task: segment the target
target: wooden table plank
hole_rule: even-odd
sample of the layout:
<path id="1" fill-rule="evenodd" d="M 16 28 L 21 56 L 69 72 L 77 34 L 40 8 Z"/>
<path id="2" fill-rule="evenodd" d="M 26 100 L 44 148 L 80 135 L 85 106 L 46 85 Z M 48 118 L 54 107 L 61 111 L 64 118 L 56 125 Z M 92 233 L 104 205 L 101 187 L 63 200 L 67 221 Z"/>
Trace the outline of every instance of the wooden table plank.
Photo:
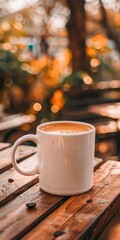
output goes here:
<path id="1" fill-rule="evenodd" d="M 21 114 L 15 114 L 8 116 L 4 117 L 4 115 L 0 122 L 0 129 L 1 133 L 3 131 L 17 128 L 26 123 L 33 123 L 35 121 L 36 117 L 34 115 L 30 114 L 26 115 L 26 114 L 19 113 Z"/>
<path id="2" fill-rule="evenodd" d="M 101 232 L 100 236 L 98 236 L 97 240 L 107 240 L 109 235 L 109 240 L 119 240 L 120 238 L 120 209 L 118 209 L 118 210 L 111 220 L 108 224 L 104 230 L 103 228 L 102 234 Z"/>
<path id="3" fill-rule="evenodd" d="M 119 189 L 120 192 L 120 186 L 118 190 L 118 185 L 120 181 L 115 181 L 113 186 L 113 183 L 111 188 L 109 185 L 109 190 L 107 189 L 108 185 L 104 190 L 104 193 L 101 191 L 95 195 L 92 199 L 92 203 L 87 204 L 83 207 L 82 211 L 80 211 L 73 216 L 67 224 L 67 226 L 62 226 L 62 227 L 61 231 L 66 233 L 65 237 L 68 239 L 85 239 L 88 235 L 91 240 L 98 236 L 109 221 L 111 218 L 113 216 L 120 206 L 120 196 L 117 195 Z M 96 226 L 95 219 L 97 219 L 97 229 Z M 105 211 L 104 216 L 100 216 L 104 213 Z M 60 239 L 64 239 L 62 236 Z M 111 203 L 111 204 L 108 203 L 112 202 Z M 113 189 L 116 188 L 115 190 Z M 79 235 L 78 233 L 79 230 Z"/>
<path id="4" fill-rule="evenodd" d="M 100 158 L 95 157 L 94 160 L 94 171 L 98 169 L 103 163 L 103 160 Z"/>
<path id="5" fill-rule="evenodd" d="M 120 162 L 108 161 L 97 170 L 94 174 L 94 187 L 88 193 L 77 196 L 72 197 L 69 199 L 60 207 L 55 211 L 46 219 L 42 223 L 37 226 L 27 235 L 22 239 L 27 240 L 33 240 L 41 238 L 42 239 L 55 239 L 58 233 L 60 240 L 67 239 L 71 240 L 76 239 L 87 239 L 83 237 L 87 234 L 87 238 L 90 234 L 91 238 L 89 239 L 94 239 L 101 230 L 101 224 L 107 224 L 107 223 L 120 205 Z M 96 224 L 100 225 L 96 229 Z M 102 213 L 105 212 L 105 214 Z"/>
<path id="6" fill-rule="evenodd" d="M 10 145 L 11 144 L 7 143 L 0 142 L 0 151 L 9 147 Z"/>
<path id="7" fill-rule="evenodd" d="M 118 120 L 120 119 L 120 102 L 116 102 L 118 103 L 101 104 L 97 105 L 92 105 L 88 107 L 88 111 L 91 113 L 103 116 L 104 117 L 106 117 Z"/>
<path id="8" fill-rule="evenodd" d="M 32 187 L 12 201 L 4 206 L 2 209 L 1 214 L 1 219 L 0 217 L 1 222 L 0 227 L 0 239 L 2 240 L 15 239 L 20 239 L 21 235 L 26 232 L 33 228 L 36 224 L 40 222 L 46 217 L 63 203 L 66 199 L 58 196 L 54 196 L 49 194 L 43 193 L 45 192 L 39 190 L 39 186 L 37 183 L 36 185 Z M 32 202 L 36 202 L 36 208 L 34 209 L 27 209 L 26 207 L 26 203 Z"/>
<path id="9" fill-rule="evenodd" d="M 11 168 L 12 167 L 11 158 L 11 147 L 8 148 L 2 151 L 0 151 L 0 173 L 2 173 L 7 170 Z M 18 161 L 19 162 L 20 162 L 25 159 L 25 158 L 30 156 L 36 152 L 36 147 L 27 146 L 25 145 L 20 145 L 22 146 L 18 146 L 16 153 L 16 158 Z"/>
<path id="10" fill-rule="evenodd" d="M 55 196 L 48 194 L 44 193 L 43 191 L 39 191 L 39 189 L 38 184 L 23 193 L 14 200 L 7 204 L 2 208 L 1 215 L 1 223 L 0 227 L 1 229 L 0 233 L 1 239 L 9 239 L 9 237 L 19 239 L 22 235 L 26 233 L 33 227 L 38 223 L 40 222 L 48 215 L 54 210 L 59 207 L 62 203 L 68 199 L 69 197 L 62 198 L 62 197 Z M 26 209 L 26 203 L 30 202 L 34 200 L 37 204 L 37 208 L 34 210 L 30 210 L 28 211 Z M 52 207 L 50 206 L 51 202 L 52 201 L 53 205 Z M 13 232 L 13 228 L 17 230 Z M 48 207 L 49 211 L 45 209 Z M 76 196 L 72 198 L 76 199 Z M 17 225 L 19 225 L 19 228 L 17 228 Z M 72 199 L 73 203 L 74 205 L 74 201 Z M 23 217 L 21 219 L 20 215 L 21 216 Z"/>
<path id="11" fill-rule="evenodd" d="M 0 191 L 0 206 L 1 206 L 7 202 L 14 198 L 22 192 L 24 191 L 38 182 L 38 175 L 30 176 L 24 176 L 20 174 L 13 168 L 11 168 L 11 169 L 1 174 Z M 35 163 L 35 156 L 32 156 L 28 158 L 27 159 L 20 163 L 20 166 L 24 168 L 30 169 L 30 166 L 32 166 L 37 163 Z M 11 178 L 15 181 L 12 182 L 9 182 L 8 179 Z"/>

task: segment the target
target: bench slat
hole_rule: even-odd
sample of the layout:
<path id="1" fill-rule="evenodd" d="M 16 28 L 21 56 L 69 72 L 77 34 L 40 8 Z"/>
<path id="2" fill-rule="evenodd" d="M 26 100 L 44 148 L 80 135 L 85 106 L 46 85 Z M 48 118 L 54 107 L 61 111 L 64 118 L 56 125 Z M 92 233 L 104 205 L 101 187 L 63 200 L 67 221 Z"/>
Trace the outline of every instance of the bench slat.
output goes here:
<path id="1" fill-rule="evenodd" d="M 33 115 L 17 114 L 13 115 L 11 115 L 9 116 L 3 117 L 2 121 L 0 123 L 0 129 L 1 133 L 3 131 L 17 128 L 26 123 L 31 123 L 35 121 L 35 116 Z"/>

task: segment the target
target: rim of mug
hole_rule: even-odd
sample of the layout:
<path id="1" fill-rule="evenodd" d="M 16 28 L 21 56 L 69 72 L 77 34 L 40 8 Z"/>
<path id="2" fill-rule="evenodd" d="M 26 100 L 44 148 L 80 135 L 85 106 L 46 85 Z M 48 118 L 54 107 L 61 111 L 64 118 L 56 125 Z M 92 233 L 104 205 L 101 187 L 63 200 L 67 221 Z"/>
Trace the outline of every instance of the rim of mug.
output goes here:
<path id="1" fill-rule="evenodd" d="M 91 128 L 90 130 L 76 133 L 66 133 L 68 134 L 62 133 L 61 135 L 64 136 L 71 136 L 80 135 L 87 134 L 93 131 L 95 131 L 95 127 L 93 125 L 86 122 L 75 121 L 67 120 L 62 120 L 58 121 L 53 121 L 42 123 L 41 124 L 37 126 L 37 132 L 39 132 L 43 133 L 47 135 L 60 135 L 60 134 L 59 133 L 49 132 L 45 131 L 41 129 L 43 126 L 56 124 L 57 123 L 66 123 L 70 124 L 68 123 L 78 124 L 78 125 L 80 124 L 88 126 L 92 127 Z"/>

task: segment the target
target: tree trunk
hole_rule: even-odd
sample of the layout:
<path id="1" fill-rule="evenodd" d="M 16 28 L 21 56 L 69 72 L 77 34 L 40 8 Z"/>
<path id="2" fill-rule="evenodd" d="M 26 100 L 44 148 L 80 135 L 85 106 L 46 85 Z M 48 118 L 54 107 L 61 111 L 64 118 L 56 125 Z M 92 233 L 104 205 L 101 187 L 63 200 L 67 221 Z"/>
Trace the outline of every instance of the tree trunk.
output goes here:
<path id="1" fill-rule="evenodd" d="M 120 35 L 118 31 L 118 33 L 112 29 L 107 18 L 106 10 L 105 9 L 103 4 L 101 0 L 99 0 L 101 8 L 102 17 L 102 21 L 101 22 L 103 26 L 106 30 L 106 31 L 108 38 L 112 39 L 115 43 L 116 45 L 116 47 L 120 54 Z"/>
<path id="2" fill-rule="evenodd" d="M 81 70 L 84 71 L 89 72 L 89 63 L 88 59 L 86 55 L 86 46 L 85 41 L 86 37 L 85 18 L 85 7 L 84 9 L 85 4 L 85 0 L 67 0 L 67 3 L 69 8 L 71 12 L 69 20 L 66 26 L 68 31 L 69 39 L 69 44 L 72 54 L 72 67 L 74 72 Z"/>

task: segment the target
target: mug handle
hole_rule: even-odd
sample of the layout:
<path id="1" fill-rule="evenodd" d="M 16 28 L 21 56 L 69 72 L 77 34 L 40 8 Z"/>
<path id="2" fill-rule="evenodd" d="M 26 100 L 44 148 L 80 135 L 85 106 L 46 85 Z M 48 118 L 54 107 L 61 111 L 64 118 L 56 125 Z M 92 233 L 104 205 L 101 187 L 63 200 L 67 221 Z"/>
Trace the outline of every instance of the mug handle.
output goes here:
<path id="1" fill-rule="evenodd" d="M 32 141 L 37 144 L 37 139 L 36 135 L 30 134 L 23 136 L 16 140 L 13 146 L 12 145 L 12 150 L 11 155 L 12 163 L 14 167 L 19 173 L 24 175 L 27 176 L 31 176 L 39 173 L 38 170 L 38 164 L 35 166 L 34 167 L 32 170 L 26 170 L 20 167 L 17 163 L 15 156 L 16 150 L 17 148 L 21 143 L 30 140 L 28 141 Z"/>

